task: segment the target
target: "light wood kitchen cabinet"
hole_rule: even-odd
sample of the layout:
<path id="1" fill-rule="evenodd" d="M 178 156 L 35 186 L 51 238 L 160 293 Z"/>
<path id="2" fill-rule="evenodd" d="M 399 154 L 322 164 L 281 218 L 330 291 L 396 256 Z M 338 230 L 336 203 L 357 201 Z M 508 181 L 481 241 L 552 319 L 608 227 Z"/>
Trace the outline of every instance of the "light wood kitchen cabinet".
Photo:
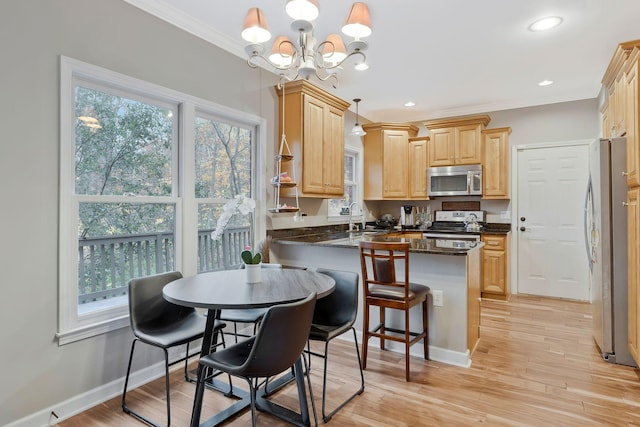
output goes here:
<path id="1" fill-rule="evenodd" d="M 428 167 L 473 164 L 480 164 L 482 160 L 482 131 L 490 121 L 490 117 L 485 115 L 463 117 L 432 120 L 423 123 L 429 131 Z"/>
<path id="2" fill-rule="evenodd" d="M 419 145 L 416 152 L 410 149 L 409 139 L 415 137 L 418 131 L 416 126 L 409 124 L 385 123 L 371 123 L 362 126 L 367 133 L 364 138 L 364 200 L 411 199 L 410 185 L 413 174 L 413 169 L 418 166 L 419 160 L 413 159 L 413 154 L 420 155 Z M 425 196 L 419 198 L 426 199 L 426 176 L 425 179 Z M 426 164 L 421 168 L 426 170 Z"/>
<path id="3" fill-rule="evenodd" d="M 621 70 L 618 75 L 614 84 L 615 89 L 614 106 L 612 119 L 615 136 L 622 136 L 626 134 L 626 127 L 625 123 L 626 115 L 625 111 L 626 107 L 626 97 L 627 93 L 626 86 L 626 74 Z"/>
<path id="4" fill-rule="evenodd" d="M 640 261 L 640 208 L 639 204 L 640 192 L 640 187 L 636 187 L 628 191 L 628 228 L 629 232 L 628 239 L 628 347 L 630 352 L 636 363 L 640 365 Z"/>
<path id="5" fill-rule="evenodd" d="M 483 234 L 480 239 L 485 245 L 482 249 L 482 298 L 489 298 L 507 300 L 510 296 L 509 275 L 508 262 L 508 235 L 488 234 Z"/>
<path id="6" fill-rule="evenodd" d="M 611 123 L 609 115 L 609 108 L 608 99 L 606 99 L 602 106 L 600 110 L 601 114 L 602 130 L 602 138 L 607 139 L 611 137 Z"/>
<path id="7" fill-rule="evenodd" d="M 408 188 L 408 197 L 411 199 L 427 199 L 427 174 L 426 174 L 428 154 L 428 145 L 429 137 L 417 137 L 413 138 L 409 138 L 409 165 Z"/>
<path id="8" fill-rule="evenodd" d="M 298 195 L 302 197 L 315 197 L 324 198 L 341 197 L 344 193 L 344 113 L 350 104 L 303 80 L 285 83 L 284 91 L 285 95 L 284 112 L 282 102 L 282 91 L 276 88 L 279 98 L 280 126 L 280 134 L 282 134 L 282 115 L 284 114 L 284 130 L 288 144 L 295 159 L 283 165 L 283 170 L 291 176 L 298 176 L 301 180 L 297 187 Z M 295 196 L 295 188 L 283 189 L 280 190 L 283 196 Z"/>
<path id="9" fill-rule="evenodd" d="M 510 199 L 510 165 L 509 136 L 511 132 L 511 127 L 505 127 L 503 128 L 487 129 L 482 131 L 483 140 L 482 151 L 483 177 L 483 199 Z"/>
<path id="10" fill-rule="evenodd" d="M 630 188 L 640 185 L 640 123 L 639 114 L 640 116 L 639 103 L 640 93 L 638 89 L 638 78 L 640 63 L 640 49 L 634 48 L 629 60 L 628 66 L 626 70 L 625 87 L 625 113 L 627 158 L 626 162 L 627 184 Z"/>

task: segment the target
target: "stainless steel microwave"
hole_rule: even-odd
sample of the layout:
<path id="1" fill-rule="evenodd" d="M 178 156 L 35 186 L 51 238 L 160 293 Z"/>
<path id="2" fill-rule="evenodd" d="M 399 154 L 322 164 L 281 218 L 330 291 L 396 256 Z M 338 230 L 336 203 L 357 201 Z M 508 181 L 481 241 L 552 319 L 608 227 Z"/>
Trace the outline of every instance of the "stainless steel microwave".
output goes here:
<path id="1" fill-rule="evenodd" d="M 427 175 L 428 195 L 431 196 L 482 195 L 482 165 L 477 164 L 473 165 L 467 165 L 440 167 L 432 167 L 427 169 Z"/>

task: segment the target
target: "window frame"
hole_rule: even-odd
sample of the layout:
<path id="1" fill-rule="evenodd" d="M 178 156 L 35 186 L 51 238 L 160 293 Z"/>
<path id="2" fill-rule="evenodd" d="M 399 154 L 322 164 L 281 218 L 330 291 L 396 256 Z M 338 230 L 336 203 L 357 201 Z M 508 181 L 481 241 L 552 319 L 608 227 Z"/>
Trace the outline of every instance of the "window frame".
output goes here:
<path id="1" fill-rule="evenodd" d="M 344 149 L 344 157 L 349 156 L 355 157 L 353 162 L 355 170 L 353 174 L 355 180 L 347 182 L 346 179 L 342 186 L 351 185 L 355 188 L 355 193 L 354 202 L 357 202 L 360 207 L 359 215 L 355 216 L 354 219 L 361 221 L 364 216 L 363 195 L 363 189 L 360 183 L 363 183 L 363 169 L 362 150 L 358 148 L 349 146 L 346 145 Z M 329 208 L 329 202 L 327 202 L 327 221 L 332 222 L 336 222 L 349 221 L 349 216 L 339 215 L 330 215 Z"/>
<path id="2" fill-rule="evenodd" d="M 263 176 L 265 161 L 266 119 L 106 69 L 61 55 L 60 60 L 60 120 L 59 227 L 58 262 L 59 266 L 58 283 L 58 344 L 62 345 L 129 326 L 128 304 L 122 304 L 112 308 L 78 316 L 78 273 L 77 244 L 78 205 L 82 202 L 166 203 L 175 205 L 175 269 L 186 275 L 197 274 L 197 241 L 198 227 L 197 208 L 199 201 L 194 198 L 195 172 L 194 122 L 196 110 L 206 112 L 229 122 L 253 128 L 251 163 L 251 196 L 257 201 L 254 229 L 257 236 L 264 236 L 266 227 Z M 172 165 L 172 196 L 96 196 L 75 194 L 75 101 L 74 88 L 77 81 L 95 85 L 98 90 L 108 88 L 110 93 L 121 94 L 129 98 L 175 107 L 177 113 Z"/>

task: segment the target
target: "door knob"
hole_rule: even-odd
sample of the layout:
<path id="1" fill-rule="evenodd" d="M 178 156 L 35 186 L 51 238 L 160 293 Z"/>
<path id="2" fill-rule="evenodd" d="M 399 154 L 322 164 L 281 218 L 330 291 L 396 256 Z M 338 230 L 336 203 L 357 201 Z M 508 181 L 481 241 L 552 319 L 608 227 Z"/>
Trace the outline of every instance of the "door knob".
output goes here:
<path id="1" fill-rule="evenodd" d="M 527 219 L 525 217 L 521 217 L 520 220 L 521 221 L 523 222 Z"/>
<path id="2" fill-rule="evenodd" d="M 520 226 L 520 231 L 525 231 L 526 229 L 526 227 L 522 226 L 521 228 Z"/>

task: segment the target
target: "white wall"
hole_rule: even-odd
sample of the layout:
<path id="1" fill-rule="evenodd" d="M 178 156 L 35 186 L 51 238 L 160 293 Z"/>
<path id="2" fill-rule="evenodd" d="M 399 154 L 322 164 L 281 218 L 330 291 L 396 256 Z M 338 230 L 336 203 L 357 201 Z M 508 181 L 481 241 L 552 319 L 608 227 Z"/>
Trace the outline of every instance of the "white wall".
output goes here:
<path id="1" fill-rule="evenodd" d="M 0 2 L 0 35 L 3 64 L 0 81 L 0 127 L 2 138 L 0 160 L 0 186 L 3 201 L 0 216 L 0 235 L 3 239 L 0 254 L 3 276 L 0 309 L 0 340 L 2 347 L 0 366 L 0 425 L 53 410 L 64 416 L 60 403 L 121 380 L 125 372 L 131 336 L 128 328 L 60 347 L 57 343 L 58 251 L 59 55 L 64 55 L 267 118 L 267 153 L 274 153 L 274 140 L 279 140 L 276 127 L 277 99 L 273 87 L 276 81 L 271 74 L 248 68 L 245 62 L 122 1 L 86 0 L 23 0 Z M 597 134 L 597 111 L 595 101 L 578 102 L 492 113 L 491 127 L 508 126 L 513 127 L 512 144 L 593 137 Z M 137 359 L 139 366 L 162 360 L 159 352 L 142 350 Z M 308 202 L 309 209 L 323 216 L 325 202 Z M 30 425 L 46 425 L 44 417 L 30 419 Z M 273 166 L 268 161 L 263 174 L 273 175 Z M 320 217 L 307 221 L 308 225 L 324 222 Z M 282 227 L 294 225 L 292 220 L 280 220 Z M 347 130 L 354 123 L 348 117 Z"/>
<path id="2" fill-rule="evenodd" d="M 59 55 L 63 55 L 267 118 L 268 151 L 272 154 L 276 108 L 273 75 L 247 67 L 245 62 L 122 1 L 86 0 L 24 0 L 0 2 L 0 33 L 2 61 L 0 117 L 2 140 L 0 159 L 0 182 L 2 198 L 0 233 L 3 239 L 0 249 L 3 276 L 0 309 L 0 341 L 2 345 L 0 367 L 0 426 L 33 414 L 52 409 L 64 416 L 60 403 L 124 378 L 132 335 L 128 328 L 59 347 L 56 339 L 58 311 L 58 251 Z M 146 351 L 140 346 L 138 367 L 162 360 L 162 352 L 156 349 Z M 47 420 L 40 416 L 30 420 L 26 425 L 46 425 Z"/>

